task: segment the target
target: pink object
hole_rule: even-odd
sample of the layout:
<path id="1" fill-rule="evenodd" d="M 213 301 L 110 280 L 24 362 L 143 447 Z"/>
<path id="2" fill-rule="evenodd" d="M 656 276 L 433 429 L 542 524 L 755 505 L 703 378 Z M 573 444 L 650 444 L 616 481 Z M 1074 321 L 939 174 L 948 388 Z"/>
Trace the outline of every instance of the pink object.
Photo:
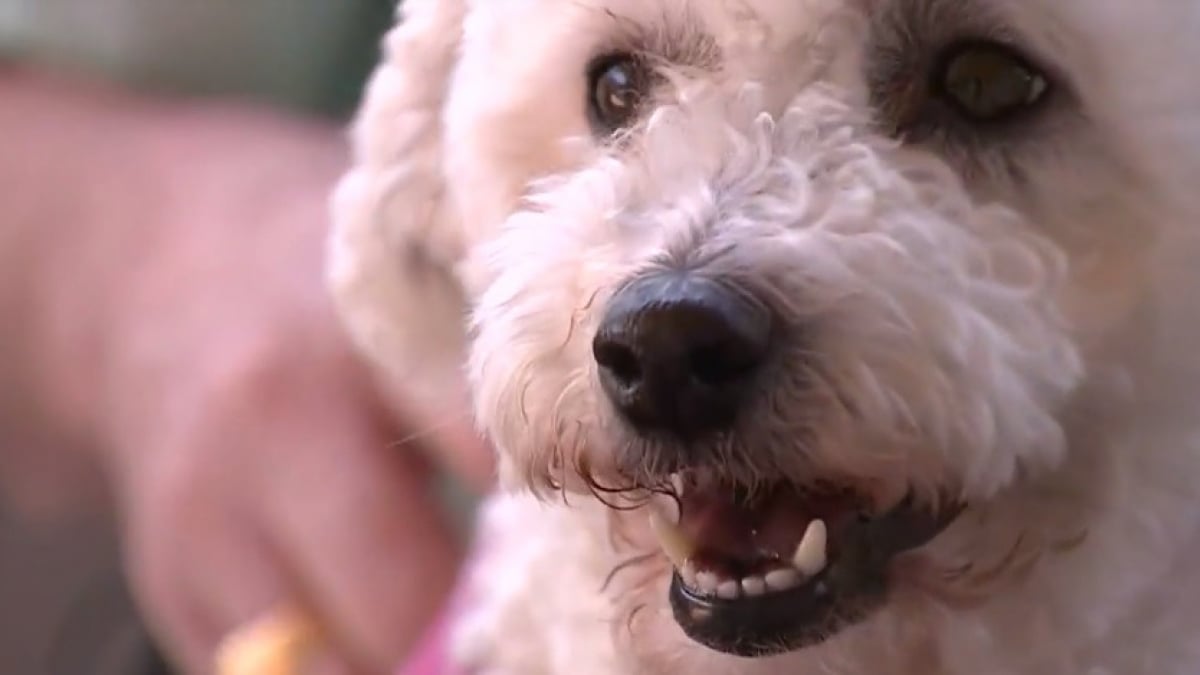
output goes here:
<path id="1" fill-rule="evenodd" d="M 449 644 L 452 623 L 465 602 L 463 585 L 460 581 L 459 589 L 453 592 L 439 615 L 431 624 L 406 663 L 397 671 L 397 675 L 469 675 L 466 671 L 455 667 L 451 661 Z"/>
<path id="2" fill-rule="evenodd" d="M 471 675 L 468 671 L 454 666 L 450 657 L 450 637 L 452 624 L 468 601 L 467 582 L 470 572 L 478 558 L 480 549 L 486 546 L 486 537 L 480 537 L 473 552 L 469 553 L 457 585 L 450 595 L 439 615 L 431 624 L 407 661 L 401 666 L 395 675 Z"/>
<path id="3" fill-rule="evenodd" d="M 449 611 L 444 611 L 427 632 L 418 645 L 416 650 L 406 665 L 401 668 L 397 675 L 454 675 L 450 669 L 447 640 L 448 636 Z"/>

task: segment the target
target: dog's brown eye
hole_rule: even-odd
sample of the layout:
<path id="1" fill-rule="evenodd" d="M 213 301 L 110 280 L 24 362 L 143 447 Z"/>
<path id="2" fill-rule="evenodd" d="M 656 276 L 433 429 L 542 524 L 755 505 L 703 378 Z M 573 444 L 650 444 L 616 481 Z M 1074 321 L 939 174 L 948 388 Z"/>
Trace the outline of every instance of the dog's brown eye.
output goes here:
<path id="1" fill-rule="evenodd" d="M 979 42 L 957 46 L 951 49 L 941 61 L 941 67 L 935 72 L 934 83 L 935 91 L 963 115 L 974 121 L 987 122 L 1004 120 L 1033 107 L 1048 93 L 1049 85 L 1047 77 L 1010 48 L 996 43 Z"/>
<path id="2" fill-rule="evenodd" d="M 628 126 L 635 120 L 645 94 L 647 79 L 644 66 L 632 56 L 620 55 L 600 59 L 589 68 L 589 117 L 598 134 L 608 135 Z"/>

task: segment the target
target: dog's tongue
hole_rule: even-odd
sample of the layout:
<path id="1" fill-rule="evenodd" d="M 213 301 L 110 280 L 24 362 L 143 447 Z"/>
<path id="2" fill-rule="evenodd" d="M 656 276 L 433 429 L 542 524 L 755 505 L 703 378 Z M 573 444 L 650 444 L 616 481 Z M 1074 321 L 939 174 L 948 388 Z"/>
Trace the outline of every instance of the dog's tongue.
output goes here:
<path id="1" fill-rule="evenodd" d="M 855 501 L 845 495 L 827 494 L 803 494 L 793 489 L 779 486 L 750 500 L 741 498 L 727 490 L 713 489 L 689 490 L 681 499 L 680 529 L 699 547 L 698 557 L 742 566 L 752 566 L 760 562 L 789 560 L 812 520 L 819 519 L 832 523 L 854 513 Z"/>

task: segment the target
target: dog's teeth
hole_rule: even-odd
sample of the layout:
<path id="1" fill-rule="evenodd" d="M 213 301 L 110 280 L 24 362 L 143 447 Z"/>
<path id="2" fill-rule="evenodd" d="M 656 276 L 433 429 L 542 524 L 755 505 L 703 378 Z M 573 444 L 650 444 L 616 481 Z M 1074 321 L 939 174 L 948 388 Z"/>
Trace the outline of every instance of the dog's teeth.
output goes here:
<path id="1" fill-rule="evenodd" d="M 801 579 L 798 571 L 794 569 L 783 568 L 769 572 L 765 577 L 765 583 L 769 591 L 778 591 L 787 590 L 800 584 Z"/>
<path id="2" fill-rule="evenodd" d="M 736 599 L 740 594 L 741 588 L 736 580 L 728 580 L 719 585 L 716 592 L 717 596 L 724 599 Z"/>
<path id="3" fill-rule="evenodd" d="M 680 568 L 678 568 L 680 576 L 685 586 L 693 589 L 697 588 L 697 572 L 693 563 L 689 561 Z"/>
<path id="4" fill-rule="evenodd" d="M 742 579 L 741 584 L 742 591 L 748 596 L 760 596 L 766 594 L 767 586 L 763 578 L 759 577 L 747 577 Z"/>
<path id="5" fill-rule="evenodd" d="M 827 529 L 825 523 L 818 518 L 810 522 L 802 539 L 798 545 L 792 560 L 794 566 L 807 577 L 815 576 L 823 570 L 827 563 L 826 547 L 827 543 Z"/>
<path id="6" fill-rule="evenodd" d="M 662 549 L 676 569 L 682 569 L 694 552 L 694 546 L 685 534 L 673 523 L 653 509 L 650 514 L 650 524 Z"/>
<path id="7" fill-rule="evenodd" d="M 695 588 L 705 593 L 711 594 L 715 594 L 719 586 L 719 581 L 715 573 L 704 571 L 696 574 L 696 583 Z"/>

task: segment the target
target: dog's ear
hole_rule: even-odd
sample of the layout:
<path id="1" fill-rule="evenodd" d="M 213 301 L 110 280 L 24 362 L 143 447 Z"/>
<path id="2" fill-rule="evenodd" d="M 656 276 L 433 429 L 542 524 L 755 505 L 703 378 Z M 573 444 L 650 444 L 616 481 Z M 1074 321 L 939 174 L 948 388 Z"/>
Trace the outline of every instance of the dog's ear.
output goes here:
<path id="1" fill-rule="evenodd" d="M 441 416 L 466 414 L 466 392 L 462 371 L 465 346 L 465 298 L 453 270 L 464 253 L 463 227 L 444 194 L 442 114 L 459 51 L 466 0 L 403 0 L 395 28 L 385 37 L 383 57 L 368 85 L 352 130 L 353 166 L 340 183 L 333 198 L 333 226 L 329 250 L 328 279 L 341 315 L 359 349 L 364 352 L 397 404 L 410 408 L 415 404 Z"/>

